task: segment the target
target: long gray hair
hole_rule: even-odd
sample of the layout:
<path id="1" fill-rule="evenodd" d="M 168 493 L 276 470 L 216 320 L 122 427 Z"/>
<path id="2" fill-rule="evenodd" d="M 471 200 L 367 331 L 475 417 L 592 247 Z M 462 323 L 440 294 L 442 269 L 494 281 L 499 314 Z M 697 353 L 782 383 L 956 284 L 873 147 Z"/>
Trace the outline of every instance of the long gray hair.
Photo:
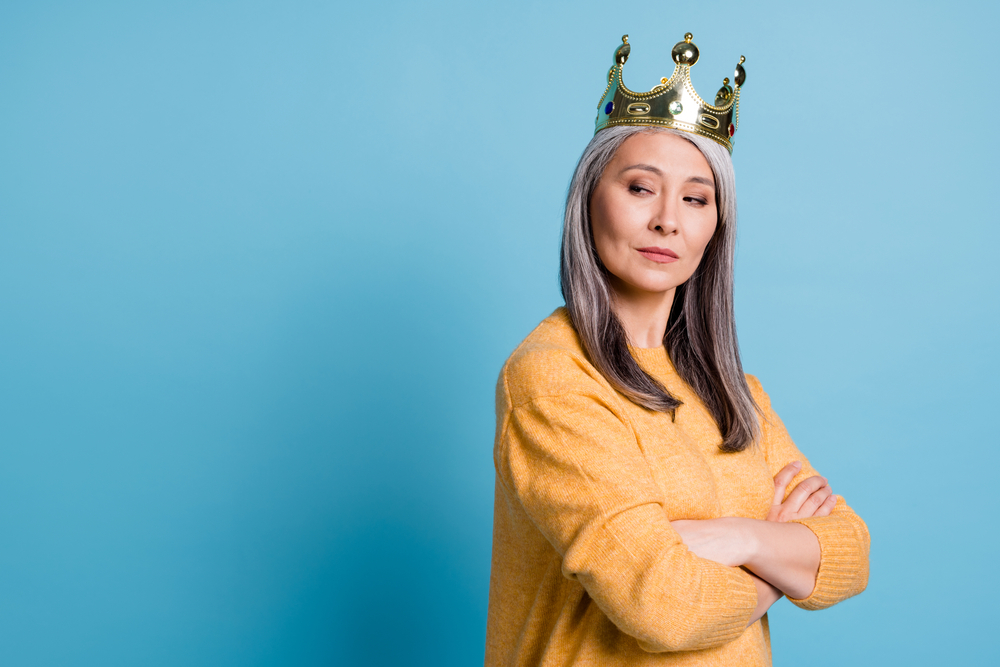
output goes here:
<path id="1" fill-rule="evenodd" d="M 653 411 L 674 412 L 682 403 L 642 369 L 629 352 L 626 333 L 613 308 L 613 298 L 606 270 L 595 249 L 590 214 L 590 200 L 601 175 L 625 139 L 639 132 L 668 132 L 693 143 L 704 155 L 714 175 L 718 216 L 718 225 L 693 276 L 676 289 L 663 344 L 680 377 L 695 391 L 716 421 L 723 438 L 722 451 L 741 451 L 756 441 L 759 434 L 758 411 L 743 373 L 738 347 L 733 301 L 733 275 L 736 232 L 735 178 L 729 152 L 714 141 L 688 133 L 662 128 L 619 126 L 599 131 L 586 147 L 576 168 L 567 198 L 561 251 L 560 274 L 561 289 L 573 324 L 592 363 L 612 385 L 632 401 Z"/>

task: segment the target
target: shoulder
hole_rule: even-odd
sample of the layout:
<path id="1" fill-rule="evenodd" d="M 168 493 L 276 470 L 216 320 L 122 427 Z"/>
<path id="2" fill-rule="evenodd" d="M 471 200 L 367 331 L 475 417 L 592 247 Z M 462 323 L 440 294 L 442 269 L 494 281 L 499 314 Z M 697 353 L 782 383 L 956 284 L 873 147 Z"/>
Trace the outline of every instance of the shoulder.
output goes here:
<path id="1" fill-rule="evenodd" d="M 536 399 L 578 393 L 588 393 L 613 391 L 605 379 L 589 361 L 565 308 L 560 307 L 538 325 L 518 346 L 506 361 L 501 371 L 497 387 L 498 409 L 504 402 L 508 410 Z"/>
<path id="2" fill-rule="evenodd" d="M 760 381 L 757 377 L 751 374 L 745 374 L 746 381 L 751 393 L 753 399 L 759 409 L 763 410 L 771 403 L 768 395 L 764 390 Z"/>

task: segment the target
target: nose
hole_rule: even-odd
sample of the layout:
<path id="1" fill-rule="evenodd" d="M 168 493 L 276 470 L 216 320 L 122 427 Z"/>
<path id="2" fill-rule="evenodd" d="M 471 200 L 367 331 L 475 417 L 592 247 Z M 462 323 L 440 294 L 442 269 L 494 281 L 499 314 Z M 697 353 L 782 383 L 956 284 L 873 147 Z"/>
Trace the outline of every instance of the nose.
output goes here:
<path id="1" fill-rule="evenodd" d="M 673 197 L 663 196 L 658 205 L 654 210 L 649 223 L 649 229 L 660 233 L 666 235 L 673 233 L 677 230 L 678 225 L 677 221 L 678 209 Z"/>

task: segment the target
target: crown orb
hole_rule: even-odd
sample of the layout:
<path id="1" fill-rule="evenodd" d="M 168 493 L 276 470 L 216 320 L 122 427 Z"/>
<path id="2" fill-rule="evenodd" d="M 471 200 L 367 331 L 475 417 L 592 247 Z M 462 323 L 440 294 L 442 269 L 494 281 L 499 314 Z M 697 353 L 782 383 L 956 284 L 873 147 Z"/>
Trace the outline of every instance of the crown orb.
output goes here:
<path id="1" fill-rule="evenodd" d="M 625 64 L 630 54 L 630 46 L 627 41 L 623 41 L 623 44 L 616 49 L 614 56 L 614 60 L 617 65 L 621 65 Z M 627 35 L 622 39 L 627 40 Z"/>
<path id="2" fill-rule="evenodd" d="M 741 55 L 740 61 L 737 65 L 735 70 L 734 79 L 735 84 L 740 87 L 744 84 L 746 77 L 746 73 L 742 63 L 745 62 L 745 58 Z"/>
<path id="3" fill-rule="evenodd" d="M 723 85 L 716 94 L 714 105 L 717 106 L 724 106 L 732 98 L 733 90 L 728 84 L 730 79 L 726 78 Z"/>
<path id="4" fill-rule="evenodd" d="M 678 43 L 672 48 L 671 56 L 675 63 L 690 66 L 696 64 L 699 58 L 699 51 L 695 44 L 687 40 Z M 690 36 L 689 32 L 686 37 Z"/>

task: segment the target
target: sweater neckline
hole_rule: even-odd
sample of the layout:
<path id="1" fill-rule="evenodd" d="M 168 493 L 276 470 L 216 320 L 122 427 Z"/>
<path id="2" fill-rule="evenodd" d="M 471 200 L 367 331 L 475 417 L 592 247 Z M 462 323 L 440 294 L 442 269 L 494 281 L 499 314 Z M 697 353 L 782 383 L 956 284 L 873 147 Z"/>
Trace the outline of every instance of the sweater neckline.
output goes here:
<path id="1" fill-rule="evenodd" d="M 653 375 L 670 374 L 675 374 L 676 372 L 664 346 L 652 348 L 640 348 L 629 345 L 628 348 L 633 357 L 642 368 Z"/>
<path id="2" fill-rule="evenodd" d="M 676 370 L 671 361 L 664 346 L 649 348 L 643 348 L 627 345 L 629 350 L 633 357 L 645 371 L 654 376 L 662 377 L 666 375 L 677 375 Z M 552 313 L 565 325 L 572 329 L 572 323 L 566 306 L 561 306 Z"/>

